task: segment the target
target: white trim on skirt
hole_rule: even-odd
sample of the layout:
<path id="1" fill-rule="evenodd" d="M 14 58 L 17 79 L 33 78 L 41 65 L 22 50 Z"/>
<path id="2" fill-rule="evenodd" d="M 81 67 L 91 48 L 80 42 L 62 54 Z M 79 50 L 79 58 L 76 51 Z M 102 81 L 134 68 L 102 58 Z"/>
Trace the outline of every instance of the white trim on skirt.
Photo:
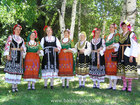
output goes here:
<path id="1" fill-rule="evenodd" d="M 5 82 L 7 83 L 16 84 L 20 84 L 22 75 L 12 74 L 6 73 L 5 76 Z"/>
<path id="2" fill-rule="evenodd" d="M 54 78 L 58 78 L 58 73 L 56 72 L 45 72 L 47 73 L 42 73 L 42 79 Z"/>

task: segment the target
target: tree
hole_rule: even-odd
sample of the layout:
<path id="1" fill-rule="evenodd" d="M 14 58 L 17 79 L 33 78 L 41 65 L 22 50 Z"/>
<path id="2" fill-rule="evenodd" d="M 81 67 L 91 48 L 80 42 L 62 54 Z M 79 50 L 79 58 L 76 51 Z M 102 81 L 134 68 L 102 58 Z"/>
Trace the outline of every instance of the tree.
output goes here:
<path id="1" fill-rule="evenodd" d="M 73 0 L 72 14 L 71 19 L 71 25 L 70 30 L 71 34 L 71 38 L 73 41 L 74 31 L 76 18 L 76 14 L 77 10 L 76 12 L 77 2 L 79 0 Z"/>
<path id="2" fill-rule="evenodd" d="M 61 8 L 61 12 L 58 8 L 59 16 L 59 22 L 60 26 L 61 38 L 63 38 L 64 34 L 63 35 L 65 28 L 65 21 L 64 20 L 65 16 L 66 4 L 67 0 L 63 0 Z"/>

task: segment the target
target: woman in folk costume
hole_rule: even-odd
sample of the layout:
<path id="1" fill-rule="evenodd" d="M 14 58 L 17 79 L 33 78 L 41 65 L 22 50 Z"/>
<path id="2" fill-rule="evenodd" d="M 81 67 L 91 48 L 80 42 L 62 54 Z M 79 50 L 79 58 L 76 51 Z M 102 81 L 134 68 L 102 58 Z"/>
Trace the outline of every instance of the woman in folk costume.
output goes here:
<path id="1" fill-rule="evenodd" d="M 30 32 L 27 38 L 26 47 L 26 51 L 27 53 L 25 57 L 25 62 L 24 69 L 25 67 L 24 77 L 23 77 L 26 82 L 27 80 L 28 84 L 28 90 L 30 90 L 31 88 L 31 83 L 32 81 L 32 90 L 35 90 L 35 83 L 39 78 L 40 61 L 39 55 L 41 48 L 40 44 L 34 40 L 36 39 L 34 38 L 37 38 L 37 31 L 33 31 L 31 32 Z"/>
<path id="2" fill-rule="evenodd" d="M 20 25 L 16 24 L 13 29 L 13 35 L 10 35 L 7 40 L 5 47 L 4 55 L 7 57 L 7 60 L 4 70 L 6 72 L 5 77 L 5 82 L 13 84 L 12 85 L 12 92 L 18 92 L 17 84 L 20 84 L 21 79 L 23 72 L 23 51 L 25 51 L 25 47 L 23 38 L 20 37 L 20 33 L 22 29 L 22 27 Z"/>
<path id="3" fill-rule="evenodd" d="M 79 36 L 79 40 L 76 44 L 74 49 L 73 50 L 75 54 L 77 52 L 76 70 L 76 74 L 79 78 L 79 88 L 82 88 L 83 87 L 84 89 L 85 85 L 86 77 L 90 76 L 89 75 L 89 56 L 91 52 L 91 46 L 89 42 L 87 41 L 86 40 L 86 33 L 84 31 L 80 33 Z M 82 81 L 83 78 L 83 83 L 81 83 Z"/>
<path id="4" fill-rule="evenodd" d="M 116 90 L 116 85 L 118 77 L 117 74 L 117 58 L 116 59 L 115 56 L 117 57 L 117 54 L 119 47 L 119 36 L 120 36 L 117 32 L 117 25 L 115 24 L 111 24 L 109 30 L 110 28 L 110 33 L 109 35 L 105 35 L 104 39 L 105 39 L 106 50 L 104 56 L 105 54 L 105 63 L 106 73 L 106 77 L 109 78 L 109 87 L 106 89 L 111 89 Z M 114 56 L 115 59 L 113 59 Z"/>
<path id="5" fill-rule="evenodd" d="M 42 62 L 42 77 L 44 80 L 44 88 L 47 88 L 47 82 L 50 77 L 51 80 L 51 89 L 53 89 L 53 86 L 54 78 L 58 77 L 59 64 L 58 61 L 58 54 L 61 49 L 61 45 L 59 39 L 54 36 L 52 36 L 53 32 L 51 27 L 50 26 L 46 26 L 44 27 L 44 31 L 46 35 L 46 36 L 41 39 L 41 45 L 43 49 L 44 53 L 43 59 Z"/>
<path id="6" fill-rule="evenodd" d="M 100 82 L 104 82 L 105 72 L 105 63 L 104 56 L 104 52 L 106 48 L 105 47 L 105 43 L 104 39 L 100 38 L 100 32 L 101 30 L 97 28 L 96 28 L 92 31 L 93 37 L 93 39 L 91 41 L 91 50 L 92 48 L 91 53 L 91 58 L 89 72 L 90 78 L 92 79 L 94 83 L 93 84 L 93 88 L 97 88 L 96 87 L 100 89 Z M 97 85 L 96 83 L 97 80 Z"/>
<path id="7" fill-rule="evenodd" d="M 138 55 L 138 46 L 137 39 L 135 33 L 131 31 L 131 27 L 130 23 L 126 20 L 120 24 L 120 28 L 121 27 L 123 31 L 120 35 L 119 42 L 120 46 L 119 50 L 119 54 L 117 55 L 119 55 L 118 59 L 119 57 L 118 64 L 118 71 L 117 75 L 120 76 L 122 76 L 123 82 L 123 89 L 122 89 L 123 91 L 128 90 L 126 91 L 131 92 L 132 79 L 138 79 L 137 68 L 136 58 Z M 128 81 L 128 89 L 127 86 L 127 79 Z"/>
<path id="8" fill-rule="evenodd" d="M 61 77 L 62 81 L 62 88 L 66 87 L 65 86 L 65 78 L 67 81 L 67 88 L 69 88 L 69 80 L 73 78 L 74 74 L 73 71 L 74 67 L 73 54 L 71 49 L 73 46 L 72 47 L 73 43 L 70 39 L 70 29 L 69 31 L 68 29 L 64 31 L 64 37 L 61 41 L 61 44 L 62 48 L 59 54 L 59 71 L 58 75 Z"/>

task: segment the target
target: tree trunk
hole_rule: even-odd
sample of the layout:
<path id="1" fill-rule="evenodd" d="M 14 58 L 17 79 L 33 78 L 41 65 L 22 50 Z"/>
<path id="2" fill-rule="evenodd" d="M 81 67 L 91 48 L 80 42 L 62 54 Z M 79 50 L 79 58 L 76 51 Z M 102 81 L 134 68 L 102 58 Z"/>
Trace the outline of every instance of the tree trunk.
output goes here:
<path id="1" fill-rule="evenodd" d="M 121 22 L 125 20 L 126 20 L 126 16 L 127 8 L 126 9 L 127 0 L 124 0 L 122 11 L 121 20 L 120 19 Z M 119 33 L 122 33 L 122 29 L 120 27 Z"/>
<path id="2" fill-rule="evenodd" d="M 72 41 L 73 39 L 74 33 L 75 23 L 76 17 L 76 13 L 77 1 L 79 0 L 73 0 L 72 14 L 71 19 L 71 29 L 70 27 L 71 36 L 70 37 Z"/>
<path id="3" fill-rule="evenodd" d="M 67 0 L 63 0 L 61 8 L 61 12 L 58 8 L 59 16 L 59 21 L 61 34 L 61 40 L 64 36 L 65 24 L 64 17 L 65 19 L 65 14 L 66 4 Z"/>
<path id="4" fill-rule="evenodd" d="M 78 13 L 79 17 L 78 18 L 78 36 L 80 34 L 81 30 L 81 2 L 79 0 L 79 9 Z"/>
<path id="5" fill-rule="evenodd" d="M 132 31 L 134 28 L 136 17 L 136 10 L 137 12 L 136 7 L 136 1 L 138 0 L 124 0 L 123 9 L 122 11 L 121 22 L 127 19 L 129 21 L 132 26 Z M 121 28 L 120 30 L 120 34 L 122 32 Z"/>
<path id="6" fill-rule="evenodd" d="M 132 26 L 132 31 L 134 28 L 136 17 L 136 10 L 137 12 L 136 7 L 136 1 L 138 0 L 127 0 L 126 7 L 127 5 L 127 13 L 126 17 L 128 21 L 129 21 Z"/>

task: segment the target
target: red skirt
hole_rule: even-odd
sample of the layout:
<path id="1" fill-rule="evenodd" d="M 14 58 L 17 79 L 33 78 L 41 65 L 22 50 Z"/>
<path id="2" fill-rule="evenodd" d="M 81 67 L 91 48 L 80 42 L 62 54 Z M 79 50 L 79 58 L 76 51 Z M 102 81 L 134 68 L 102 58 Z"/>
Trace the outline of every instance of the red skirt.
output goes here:
<path id="1" fill-rule="evenodd" d="M 111 53 L 114 52 L 114 49 L 108 49 L 110 50 L 106 50 L 104 55 L 105 57 L 105 65 L 106 75 L 111 75 L 116 76 L 117 74 L 117 61 L 112 61 L 111 58 Z"/>
<path id="2" fill-rule="evenodd" d="M 59 71 L 58 75 L 61 76 L 73 76 L 73 54 L 69 52 L 66 53 L 62 52 L 66 49 L 61 49 L 61 52 L 59 54 Z"/>
<path id="3" fill-rule="evenodd" d="M 27 79 L 31 79 L 29 78 L 35 79 L 39 79 L 39 75 L 40 63 L 40 59 L 38 54 L 36 53 L 28 52 L 26 55 L 25 59 L 25 63 L 24 67 L 25 69 L 24 73 L 24 77 L 22 78 Z"/>

